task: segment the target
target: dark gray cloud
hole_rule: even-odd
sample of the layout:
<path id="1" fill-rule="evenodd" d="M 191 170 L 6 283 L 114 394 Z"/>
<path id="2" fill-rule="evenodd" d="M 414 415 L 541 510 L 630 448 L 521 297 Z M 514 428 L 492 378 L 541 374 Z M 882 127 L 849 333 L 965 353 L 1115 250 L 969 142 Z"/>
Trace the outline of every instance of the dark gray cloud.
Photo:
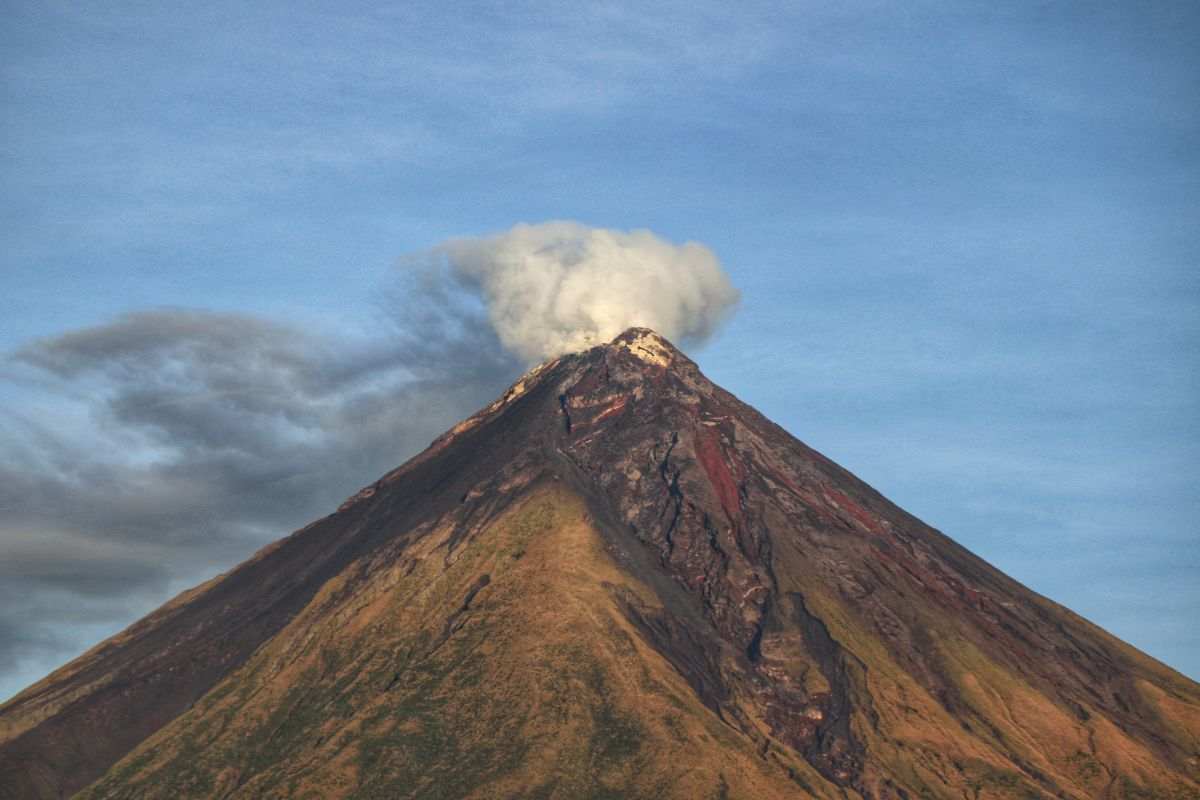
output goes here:
<path id="1" fill-rule="evenodd" d="M 413 293 L 395 291 L 371 335 L 327 334 L 253 316 L 183 309 L 145 311 L 27 345 L 9 358 L 10 386 L 25 386 L 24 400 L 0 415 L 0 684 L 1 698 L 184 588 L 248 556 L 254 549 L 329 511 L 350 494 L 408 458 L 453 423 L 492 399 L 520 369 L 478 314 L 461 307 L 462 299 L 443 289 L 424 287 Z"/>

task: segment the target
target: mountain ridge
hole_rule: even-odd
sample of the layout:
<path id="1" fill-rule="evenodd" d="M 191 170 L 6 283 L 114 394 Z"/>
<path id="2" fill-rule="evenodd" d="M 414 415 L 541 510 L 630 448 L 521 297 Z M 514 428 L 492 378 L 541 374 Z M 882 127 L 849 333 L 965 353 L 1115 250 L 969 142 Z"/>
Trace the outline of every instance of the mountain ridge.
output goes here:
<path id="1" fill-rule="evenodd" d="M 241 566 L 192 590 L 0 706 L 0 788 L 0 797 L 55 797 L 92 784 L 85 797 L 148 797 L 172 775 L 172 796 L 298 796 L 309 783 L 322 796 L 373 796 L 379 775 L 403 777 L 388 796 L 438 796 L 439 787 L 459 786 L 450 796 L 580 796 L 599 787 L 629 796 L 725 796 L 992 797 L 1196 797 L 1200 767 L 1200 686 L 999 572 L 706 379 L 691 360 L 649 329 L 630 329 L 606 345 L 546 362 L 522 376 L 500 398 L 439 437 L 421 453 L 346 500 L 336 512 L 267 547 Z M 370 737 L 420 718 L 422 733 L 462 716 L 453 695 L 474 696 L 479 664 L 503 674 L 518 664 L 532 676 L 526 695 L 557 698 L 575 755 L 558 751 L 540 707 L 494 714 L 494 725 L 532 743 L 520 757 L 479 767 L 477 785 L 456 784 L 434 753 L 417 768 L 403 755 L 418 745 L 401 736 L 364 767 Z M 342 742 L 326 767 L 291 768 L 294 751 L 250 757 L 227 739 L 241 725 L 277 742 L 307 702 L 286 699 L 307 680 L 327 708 L 299 727 L 296 741 Z M 588 565 L 566 583 L 498 557 L 531 507 L 556 521 L 520 547 L 557 542 Z M 548 581 L 565 597 L 588 596 L 589 603 L 568 604 L 580 641 L 563 629 L 542 643 L 517 621 L 541 618 L 520 599 Z M 378 618 L 360 610 L 403 596 L 430 616 L 410 618 L 400 605 Z M 594 677 L 563 694 L 537 664 L 559 664 L 561 675 Z M 285 652 L 312 661 L 315 678 L 287 677 Z M 670 697 L 683 708 L 648 717 L 630 697 L 648 704 Z M 641 666 L 654 692 L 625 675 L 618 651 Z M 512 640 L 544 655 L 536 663 L 496 643 Z M 491 633 L 452 660 L 484 618 Z M 675 756 L 688 773 L 646 754 L 651 745 Z M 354 625 L 377 625 L 377 639 L 349 640 Z M 487 571 L 459 575 L 461 558 L 489 563 Z M 709 769 L 714 757 L 739 766 L 736 772 Z M 409 679 L 422 690 L 397 706 Z M 484 731 L 470 747 L 497 749 Z M 417 678 L 433 663 L 442 671 L 423 684 Z M 232 711 L 221 697 L 247 697 Z M 545 556 L 544 573 L 566 562 Z M 340 615 L 345 633 L 321 615 Z M 577 763 L 605 765 L 584 774 Z"/>

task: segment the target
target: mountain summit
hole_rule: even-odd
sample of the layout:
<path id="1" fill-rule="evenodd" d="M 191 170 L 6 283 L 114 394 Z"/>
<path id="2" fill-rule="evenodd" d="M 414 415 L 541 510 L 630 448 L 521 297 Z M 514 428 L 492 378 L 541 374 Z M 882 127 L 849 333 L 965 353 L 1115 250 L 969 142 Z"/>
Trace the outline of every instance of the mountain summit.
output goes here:
<path id="1" fill-rule="evenodd" d="M 1019 584 L 907 513 L 704 377 L 693 362 L 650 329 L 630 329 L 608 344 L 548 362 L 527 373 L 501 397 L 433 442 L 427 450 L 346 501 L 337 512 L 266 548 L 237 568 L 186 593 L 0 706 L 0 798 L 284 797 L 427 798 L 1200 798 L 1200 686 Z"/>

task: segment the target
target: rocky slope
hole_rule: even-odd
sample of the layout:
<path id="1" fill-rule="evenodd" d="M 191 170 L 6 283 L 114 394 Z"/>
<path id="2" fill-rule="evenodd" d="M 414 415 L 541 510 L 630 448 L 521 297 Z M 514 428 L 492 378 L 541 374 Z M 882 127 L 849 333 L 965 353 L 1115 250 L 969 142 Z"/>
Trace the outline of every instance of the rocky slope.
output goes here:
<path id="1" fill-rule="evenodd" d="M 541 365 L 489 406 L 325 518 L 264 550 L 244 565 L 189 592 L 0 707 L 0 798 L 81 797 L 463 797 L 1200 798 L 1200 686 L 1015 582 L 913 517 L 704 378 L 691 361 L 651 331 L 633 329 L 607 345 Z"/>

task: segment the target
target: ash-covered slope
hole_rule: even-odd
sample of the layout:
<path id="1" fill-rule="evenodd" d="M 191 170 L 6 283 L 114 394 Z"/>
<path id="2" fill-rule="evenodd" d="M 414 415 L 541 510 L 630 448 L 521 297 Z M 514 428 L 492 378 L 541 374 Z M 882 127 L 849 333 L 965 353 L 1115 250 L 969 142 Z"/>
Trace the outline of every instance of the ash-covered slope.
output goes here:
<path id="1" fill-rule="evenodd" d="M 0 797 L 59 797 L 91 784 L 84 797 L 1043 797 L 1200 797 L 1200 686 L 1021 586 L 913 517 L 704 378 L 693 363 L 653 332 L 635 328 L 604 346 L 544 364 L 498 400 L 327 517 L 269 548 L 231 573 L 191 591 L 0 707 Z"/>

